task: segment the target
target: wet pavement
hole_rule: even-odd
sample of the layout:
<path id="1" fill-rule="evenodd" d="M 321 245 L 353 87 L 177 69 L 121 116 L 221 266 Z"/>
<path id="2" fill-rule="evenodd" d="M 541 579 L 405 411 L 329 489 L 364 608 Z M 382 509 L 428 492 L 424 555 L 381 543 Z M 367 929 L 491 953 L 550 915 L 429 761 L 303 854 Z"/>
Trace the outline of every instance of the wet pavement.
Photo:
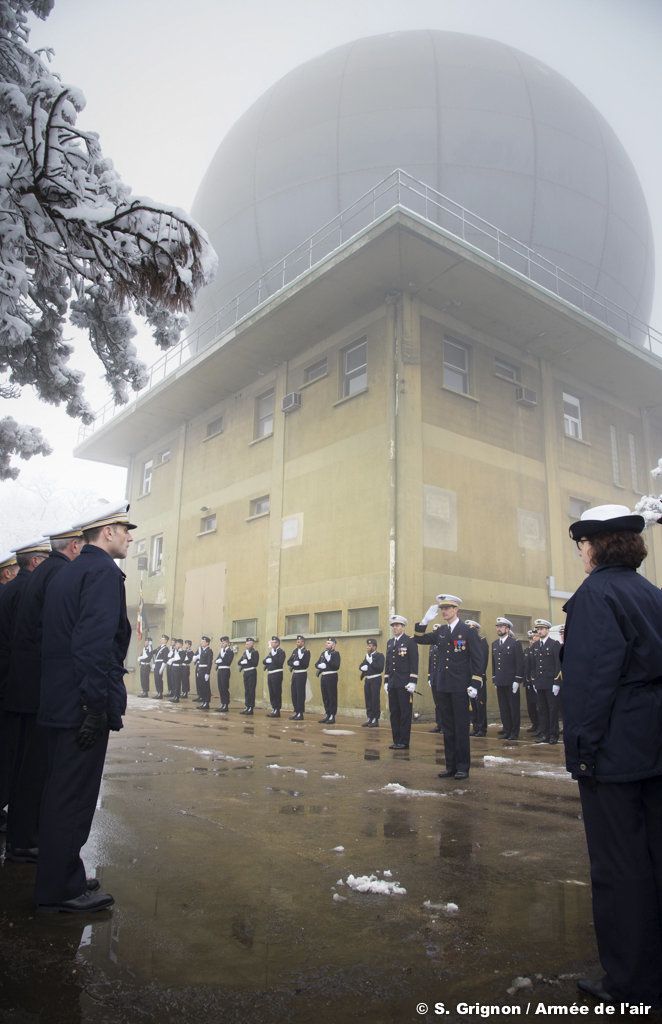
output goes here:
<path id="1" fill-rule="evenodd" d="M 0 871 L 0 1021 L 13 1024 L 208 1021 L 249 1024 L 467 1020 L 489 1005 L 520 1009 L 520 1019 L 536 1019 L 535 1006 L 593 1005 L 577 995 L 576 977 L 597 974 L 585 848 L 576 786 L 563 771 L 562 747 L 499 741 L 493 725 L 487 738 L 472 739 L 472 771 L 468 781 L 440 780 L 444 745 L 426 722 L 413 725 L 411 751 L 391 752 L 390 728 L 363 729 L 360 719 L 342 718 L 334 728 L 320 725 L 314 712 L 302 723 L 269 719 L 259 709 L 253 718 L 200 712 L 194 706 L 131 698 L 123 732 L 111 735 L 98 811 L 84 857 L 88 868 L 116 898 L 115 909 L 82 919 L 63 915 L 35 917 L 31 905 L 33 868 L 4 863 Z M 386 895 L 355 891 L 346 883 L 350 874 L 398 883 L 407 893 Z M 470 1016 L 462 1004 L 480 1004 Z"/>

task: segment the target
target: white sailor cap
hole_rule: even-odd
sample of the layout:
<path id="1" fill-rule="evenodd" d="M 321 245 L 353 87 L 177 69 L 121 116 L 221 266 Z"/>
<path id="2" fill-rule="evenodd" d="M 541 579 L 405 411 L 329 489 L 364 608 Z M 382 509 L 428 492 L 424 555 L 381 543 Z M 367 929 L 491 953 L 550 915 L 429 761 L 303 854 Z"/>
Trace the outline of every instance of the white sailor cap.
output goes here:
<path id="1" fill-rule="evenodd" d="M 12 552 L 8 552 L 0 557 L 0 570 L 14 566 L 17 564 L 16 554 Z"/>
<path id="2" fill-rule="evenodd" d="M 448 605 L 458 607 L 462 606 L 462 599 L 453 594 L 436 594 L 436 599 L 440 606 Z"/>
<path id="3" fill-rule="evenodd" d="M 531 629 L 527 630 L 527 635 L 529 638 L 533 638 L 536 634 L 536 630 L 534 629 Z"/>
<path id="4" fill-rule="evenodd" d="M 464 620 L 466 625 L 473 629 L 480 629 L 480 623 L 475 620 L 471 619 L 468 619 Z"/>
<path id="5" fill-rule="evenodd" d="M 534 620 L 534 627 L 545 627 L 551 629 L 552 625 L 551 622 L 543 618 L 538 618 Z"/>
<path id="6" fill-rule="evenodd" d="M 390 616 L 389 623 L 392 627 L 392 625 L 399 624 L 403 626 L 406 626 L 408 622 L 407 618 L 400 615 L 395 615 Z"/>
<path id="7" fill-rule="evenodd" d="M 60 524 L 53 528 L 46 531 L 46 535 L 52 540 L 56 540 L 77 539 L 82 538 L 82 528 L 72 526 L 66 522 Z"/>
<path id="8" fill-rule="evenodd" d="M 502 616 L 496 617 L 495 624 L 498 625 L 503 625 L 507 626 L 512 629 L 514 624 L 507 618 Z"/>
<path id="9" fill-rule="evenodd" d="M 584 538 L 588 539 L 599 534 L 626 531 L 638 533 L 642 532 L 645 526 L 644 516 L 631 513 L 627 506 L 615 504 L 605 504 L 584 510 L 579 520 L 569 526 L 569 532 L 572 539 L 578 541 Z"/>
<path id="10" fill-rule="evenodd" d="M 73 525 L 85 531 L 113 525 L 124 525 L 129 529 L 137 529 L 136 524 L 130 522 L 128 513 L 130 506 L 126 501 L 120 502 L 102 502 L 88 512 L 86 516 L 78 523 Z"/>
<path id="11" fill-rule="evenodd" d="M 21 554 L 31 555 L 42 554 L 50 554 L 51 550 L 50 543 L 47 538 L 41 537 L 40 538 L 18 546 L 13 550 L 16 555 Z"/>

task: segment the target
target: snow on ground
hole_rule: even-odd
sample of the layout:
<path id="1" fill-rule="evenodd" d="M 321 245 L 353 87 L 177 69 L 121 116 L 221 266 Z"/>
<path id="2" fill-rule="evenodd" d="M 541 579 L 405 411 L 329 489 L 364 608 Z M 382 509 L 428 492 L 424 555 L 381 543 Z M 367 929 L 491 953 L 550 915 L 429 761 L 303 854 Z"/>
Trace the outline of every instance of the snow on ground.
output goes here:
<path id="1" fill-rule="evenodd" d="M 344 846 L 338 846 L 332 849 L 334 850 L 331 852 L 343 853 L 345 850 Z"/>
<path id="2" fill-rule="evenodd" d="M 269 764 L 265 766 L 268 769 L 280 770 L 283 771 L 292 772 L 296 774 L 308 775 L 308 770 L 296 768 L 292 766 L 282 766 L 276 763 L 273 764 Z"/>
<path id="3" fill-rule="evenodd" d="M 519 977 L 514 978 L 511 986 L 507 990 L 508 995 L 512 995 L 519 990 L 523 989 L 532 988 L 532 982 L 530 978 L 518 976 Z"/>
<path id="4" fill-rule="evenodd" d="M 406 787 L 399 783 L 394 783 L 389 783 L 381 787 L 381 791 L 398 795 L 403 795 L 413 797 L 445 797 L 450 794 L 441 791 L 423 790 L 413 789 Z"/>
<path id="5" fill-rule="evenodd" d="M 343 735 L 355 735 L 355 730 L 333 729 L 326 728 L 321 731 L 327 734 L 336 736 Z"/>
<path id="6" fill-rule="evenodd" d="M 429 900 L 425 900 L 423 906 L 425 909 L 433 911 L 443 911 L 451 915 L 455 914 L 459 912 L 459 907 L 455 902 L 441 903 L 435 903 Z"/>
<path id="7" fill-rule="evenodd" d="M 346 879 L 347 886 L 355 891 L 363 893 L 372 893 L 384 895 L 395 895 L 406 894 L 406 889 L 397 882 L 378 878 L 375 874 L 359 876 L 351 874 Z"/>
<path id="8" fill-rule="evenodd" d="M 175 744 L 174 749 L 196 753 L 204 757 L 211 757 L 216 760 L 235 762 L 251 763 L 249 759 L 225 754 L 216 750 L 179 745 Z"/>
<path id="9" fill-rule="evenodd" d="M 498 770 L 509 770 L 521 775 L 536 777 L 543 777 L 572 780 L 564 767 L 556 767 L 550 766 L 545 763 L 491 755 L 483 755 L 483 763 L 485 768 L 494 768 Z"/>
<path id="10" fill-rule="evenodd" d="M 329 774 L 322 774 L 321 778 L 324 780 L 339 780 L 347 778 L 345 775 L 337 773 L 331 773 Z"/>

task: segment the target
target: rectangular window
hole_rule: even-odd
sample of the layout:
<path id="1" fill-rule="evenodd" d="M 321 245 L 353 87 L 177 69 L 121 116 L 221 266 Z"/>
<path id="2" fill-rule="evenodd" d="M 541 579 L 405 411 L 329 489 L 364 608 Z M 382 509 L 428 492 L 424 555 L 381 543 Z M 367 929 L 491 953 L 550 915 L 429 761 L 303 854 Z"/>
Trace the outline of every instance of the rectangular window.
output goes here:
<path id="1" fill-rule="evenodd" d="M 171 460 L 171 450 L 163 450 L 157 457 L 157 459 L 160 464 L 165 464 Z"/>
<path id="2" fill-rule="evenodd" d="M 142 480 L 141 485 L 141 496 L 144 495 L 149 494 L 151 490 L 151 485 L 152 473 L 154 464 L 153 460 L 150 459 L 143 464 Z"/>
<path id="3" fill-rule="evenodd" d="M 462 607 L 459 612 L 459 616 L 463 621 L 472 620 L 480 623 L 481 619 L 481 614 L 479 611 L 468 609 Z M 443 622 L 440 616 L 435 622 Z"/>
<path id="4" fill-rule="evenodd" d="M 496 376 L 516 384 L 521 382 L 521 372 L 519 367 L 499 357 L 495 357 L 494 362 L 494 372 Z"/>
<path id="5" fill-rule="evenodd" d="M 309 614 L 296 614 L 285 616 L 285 633 L 288 635 L 295 635 L 299 634 L 306 635 L 309 628 Z"/>
<path id="6" fill-rule="evenodd" d="M 634 435 L 630 433 L 628 437 L 630 464 L 632 488 L 636 493 L 641 493 L 640 483 L 638 473 L 638 465 L 636 445 L 636 441 Z"/>
<path id="7" fill-rule="evenodd" d="M 519 639 L 527 639 L 527 635 L 528 631 L 531 627 L 531 617 L 508 613 L 504 616 L 509 619 L 513 624 L 512 633 Z"/>
<path id="8" fill-rule="evenodd" d="M 363 340 L 343 350 L 341 354 L 341 372 L 342 378 L 341 397 L 350 397 L 367 389 L 367 341 Z"/>
<path id="9" fill-rule="evenodd" d="M 249 507 L 249 517 L 267 515 L 270 511 L 270 498 L 268 494 L 251 500 Z"/>
<path id="10" fill-rule="evenodd" d="M 610 442 L 611 454 L 612 476 L 614 484 L 621 486 L 621 474 L 617 432 L 615 426 L 610 425 Z"/>
<path id="11" fill-rule="evenodd" d="M 257 619 L 246 619 L 244 620 L 234 620 L 232 626 L 232 635 L 233 639 L 243 639 L 249 636 L 257 639 L 258 627 L 258 623 Z"/>
<path id="12" fill-rule="evenodd" d="M 379 607 L 366 607 L 368 608 L 349 609 L 348 616 L 349 630 L 374 630 L 379 628 Z"/>
<path id="13" fill-rule="evenodd" d="M 217 525 L 217 518 L 215 513 L 212 513 L 201 518 L 200 523 L 200 533 L 210 533 L 216 531 Z"/>
<path id="14" fill-rule="evenodd" d="M 324 357 L 304 369 L 303 379 L 303 383 L 306 384 L 310 383 L 325 376 L 328 372 L 327 359 L 328 358 Z"/>
<path id="15" fill-rule="evenodd" d="M 570 496 L 568 500 L 568 513 L 573 522 L 578 521 L 583 513 L 590 507 L 590 502 L 584 499 L 572 496 Z"/>
<path id="16" fill-rule="evenodd" d="M 581 407 L 579 399 L 567 393 L 563 393 L 563 403 L 564 431 L 567 436 L 577 439 L 582 439 Z"/>
<path id="17" fill-rule="evenodd" d="M 219 416 L 207 423 L 205 437 L 210 438 L 222 433 L 223 429 L 223 416 Z"/>
<path id="18" fill-rule="evenodd" d="M 323 633 L 331 635 L 341 631 L 342 627 L 342 611 L 330 611 L 330 612 L 315 613 L 315 633 Z"/>
<path id="19" fill-rule="evenodd" d="M 163 534 L 156 535 L 151 538 L 150 561 L 150 568 L 149 570 L 151 575 L 156 575 L 161 573 L 163 568 L 163 562 L 164 540 Z"/>
<path id="20" fill-rule="evenodd" d="M 443 386 L 460 394 L 470 394 L 469 369 L 470 351 L 468 347 L 457 341 L 444 338 L 443 345 Z"/>
<path id="21" fill-rule="evenodd" d="M 275 398 L 275 390 L 271 389 L 256 399 L 255 406 L 255 439 L 269 436 L 273 434 L 274 422 Z"/>

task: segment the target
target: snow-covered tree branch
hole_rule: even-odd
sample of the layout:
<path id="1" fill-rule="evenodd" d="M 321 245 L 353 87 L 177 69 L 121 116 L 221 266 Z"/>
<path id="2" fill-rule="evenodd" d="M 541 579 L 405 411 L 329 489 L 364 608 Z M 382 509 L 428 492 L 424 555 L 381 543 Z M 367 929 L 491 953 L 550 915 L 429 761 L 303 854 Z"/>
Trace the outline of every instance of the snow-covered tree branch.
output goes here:
<path id="1" fill-rule="evenodd" d="M 657 523 L 662 522 L 662 495 L 657 496 L 651 495 L 644 495 L 636 505 L 634 511 L 644 517 L 647 527 Z M 649 472 L 654 479 L 658 479 L 662 474 L 662 458 L 660 458 L 654 468 Z"/>
<path id="2" fill-rule="evenodd" d="M 63 335 L 67 320 L 88 332 L 91 344 L 102 364 L 115 401 L 121 403 L 145 383 L 145 371 L 132 340 L 136 332 L 131 314 L 145 318 L 159 347 L 166 348 L 178 341 L 197 290 L 213 278 L 217 258 L 204 232 L 184 211 L 132 194 L 102 152 L 97 134 L 76 128 L 77 115 L 86 103 L 80 89 L 64 84 L 28 46 L 28 15 L 46 19 L 55 0 L 0 0 L 0 376 L 0 389 L 32 384 L 43 401 L 66 406 L 67 413 L 88 423 L 94 418 L 83 394 L 82 375 L 68 364 L 72 350 Z M 24 428 L 12 439 L 10 417 L 0 431 L 0 479 L 16 475 L 8 466 L 12 452 L 26 458 L 47 446 L 35 428 Z"/>

